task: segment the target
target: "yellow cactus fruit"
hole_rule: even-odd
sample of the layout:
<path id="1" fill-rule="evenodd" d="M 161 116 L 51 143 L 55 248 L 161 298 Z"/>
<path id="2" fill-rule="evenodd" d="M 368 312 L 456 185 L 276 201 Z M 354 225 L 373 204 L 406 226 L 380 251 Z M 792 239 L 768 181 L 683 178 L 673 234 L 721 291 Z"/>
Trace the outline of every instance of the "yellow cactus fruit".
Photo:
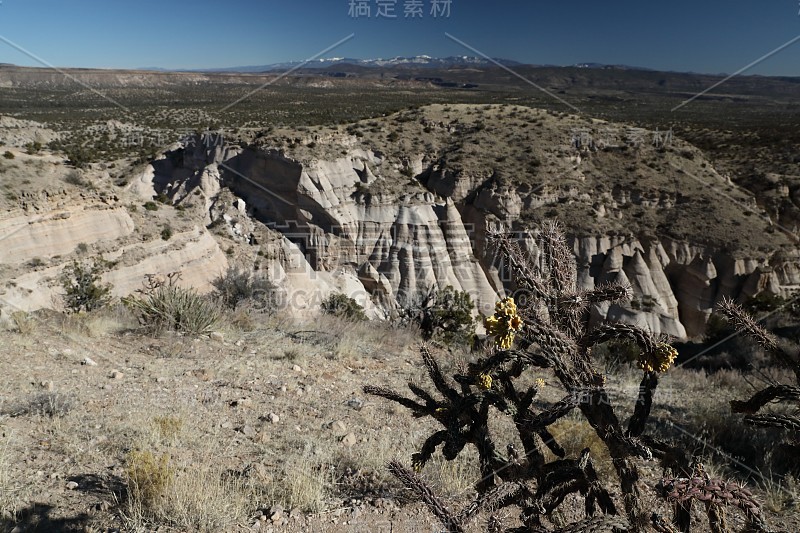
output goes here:
<path id="1" fill-rule="evenodd" d="M 490 390 L 492 386 L 493 381 L 491 376 L 487 374 L 480 374 L 477 379 L 477 383 L 479 387 L 484 390 Z"/>
<path id="2" fill-rule="evenodd" d="M 649 372 L 658 372 L 662 373 L 667 371 L 673 363 L 677 357 L 678 353 L 676 349 L 667 343 L 658 343 L 656 350 L 652 357 L 648 354 L 640 354 L 638 361 L 638 366 L 643 370 Z"/>
<path id="3" fill-rule="evenodd" d="M 496 346 L 502 349 L 508 349 L 512 346 L 515 334 L 521 330 L 524 323 L 522 319 L 517 313 L 517 306 L 512 298 L 506 298 L 496 303 L 494 315 L 486 318 L 484 324 L 488 334 L 495 337 L 494 341 Z"/>

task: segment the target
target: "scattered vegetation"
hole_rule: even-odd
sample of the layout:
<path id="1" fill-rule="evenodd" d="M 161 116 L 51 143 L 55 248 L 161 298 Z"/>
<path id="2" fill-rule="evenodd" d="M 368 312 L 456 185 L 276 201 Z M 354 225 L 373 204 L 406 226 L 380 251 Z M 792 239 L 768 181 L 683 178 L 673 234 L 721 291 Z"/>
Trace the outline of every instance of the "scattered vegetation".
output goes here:
<path id="1" fill-rule="evenodd" d="M 92 311 L 101 308 L 110 302 L 111 285 L 101 283 L 101 276 L 105 269 L 104 262 L 96 259 L 91 262 L 85 263 L 74 261 L 65 267 L 60 277 L 60 282 L 65 294 L 62 297 L 65 308 L 70 312 Z"/>

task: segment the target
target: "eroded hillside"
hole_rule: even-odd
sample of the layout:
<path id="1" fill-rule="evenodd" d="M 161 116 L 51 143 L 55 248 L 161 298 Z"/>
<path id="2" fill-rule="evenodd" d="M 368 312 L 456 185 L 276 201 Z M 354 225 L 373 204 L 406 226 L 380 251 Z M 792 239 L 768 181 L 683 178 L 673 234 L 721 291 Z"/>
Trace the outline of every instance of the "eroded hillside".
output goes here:
<path id="1" fill-rule="evenodd" d="M 7 295 L 43 307 L 57 289 L 55 275 L 62 262 L 101 251 L 114 267 L 107 275 L 123 291 L 132 290 L 148 270 L 191 270 L 184 279 L 202 288 L 230 262 L 268 269 L 296 310 L 313 312 L 322 293 L 347 291 L 381 317 L 433 288 L 453 287 L 471 292 L 481 312 L 487 313 L 502 290 L 511 290 L 500 267 L 485 251 L 486 228 L 522 230 L 542 218 L 558 218 L 567 228 L 580 264 L 580 283 L 583 289 L 613 280 L 631 283 L 636 296 L 631 303 L 596 309 L 596 320 L 619 317 L 677 337 L 701 335 L 707 315 L 723 296 L 744 299 L 764 290 L 786 295 L 799 283 L 795 228 L 780 227 L 766 218 L 753 197 L 716 171 L 699 150 L 671 134 L 518 106 L 500 105 L 432 105 L 335 127 L 239 129 L 235 135 L 210 132 L 170 145 L 151 163 L 134 167 L 97 165 L 83 172 L 67 168 L 57 156 L 18 153 L 19 159 L 3 161 L 9 176 L 38 165 L 49 179 L 21 178 L 5 196 L 9 232 L 28 219 L 32 226 L 11 240 L 19 250 L 3 258 Z M 109 220 L 89 223 L 103 229 L 81 234 L 81 216 L 59 216 L 59 208 L 85 210 L 95 202 Z M 49 234 L 58 216 L 60 253 L 45 253 L 26 242 L 39 239 L 34 233 Z M 207 262 L 199 266 L 177 250 L 194 248 Z M 169 224 L 176 236 L 165 242 L 158 234 Z M 33 273 L 24 262 L 36 262 Z M 44 285 L 49 292 L 33 296 Z M 534 235 L 529 248 L 536 254 Z M 62 190 L 51 187 L 54 177 Z M 143 208 L 149 201 L 157 210 Z"/>

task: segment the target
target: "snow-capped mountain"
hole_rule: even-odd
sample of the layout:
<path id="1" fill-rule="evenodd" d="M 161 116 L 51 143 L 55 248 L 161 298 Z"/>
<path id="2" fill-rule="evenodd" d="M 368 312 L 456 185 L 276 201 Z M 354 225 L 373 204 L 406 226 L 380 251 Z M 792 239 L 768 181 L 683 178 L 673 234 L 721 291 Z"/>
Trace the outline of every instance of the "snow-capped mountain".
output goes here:
<path id="1" fill-rule="evenodd" d="M 255 66 L 246 66 L 206 69 L 195 69 L 196 71 L 213 72 L 263 72 L 285 70 L 296 68 L 317 69 L 326 69 L 336 65 L 347 64 L 365 67 L 378 67 L 385 68 L 409 66 L 414 67 L 446 68 L 464 66 L 492 66 L 498 63 L 507 66 L 521 65 L 519 62 L 505 59 L 497 59 L 489 60 L 481 57 L 465 56 L 453 56 L 442 58 L 437 58 L 425 55 L 419 55 L 411 57 L 403 57 L 364 59 L 341 57 L 320 58 L 309 61 L 297 61 Z"/>

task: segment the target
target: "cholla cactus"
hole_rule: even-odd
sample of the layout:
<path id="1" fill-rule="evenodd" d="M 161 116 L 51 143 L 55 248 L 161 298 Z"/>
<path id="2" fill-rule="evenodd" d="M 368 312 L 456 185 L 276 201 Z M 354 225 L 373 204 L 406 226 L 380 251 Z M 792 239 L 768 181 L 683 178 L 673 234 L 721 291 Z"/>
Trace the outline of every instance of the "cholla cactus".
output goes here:
<path id="1" fill-rule="evenodd" d="M 486 318 L 484 322 L 488 334 L 495 337 L 495 345 L 502 349 L 508 349 L 512 346 L 515 334 L 521 330 L 524 322 L 517 312 L 517 307 L 513 298 L 509 297 L 497 302 L 494 315 Z"/>
<path id="2" fill-rule="evenodd" d="M 766 531 L 766 524 L 759 505 L 748 490 L 741 485 L 723 480 L 710 478 L 703 470 L 702 465 L 697 464 L 691 477 L 680 478 L 674 477 L 664 477 L 655 489 L 669 502 L 673 503 L 676 507 L 690 505 L 692 501 L 700 502 L 705 506 L 712 532 L 721 533 L 728 531 L 725 518 L 725 508 L 731 506 L 740 509 L 745 517 L 751 530 L 760 531 Z"/>
<path id="3" fill-rule="evenodd" d="M 536 261 L 507 234 L 494 234 L 491 239 L 503 261 L 498 267 L 512 275 L 516 299 L 508 297 L 497 304 L 495 315 L 486 319 L 487 330 L 495 341 L 488 354 L 467 366 L 466 373 L 445 376 L 427 345 L 420 352 L 435 392 L 408 383 L 413 399 L 382 387 L 366 386 L 365 392 L 400 403 L 416 417 L 430 417 L 441 425 L 412 457 L 412 470 L 394 461 L 389 470 L 424 502 L 450 532 L 459 532 L 482 511 L 488 513 L 487 530 L 508 532 L 577 531 L 643 532 L 655 527 L 667 532 L 670 526 L 642 504 L 642 484 L 636 463 L 658 457 L 664 462 L 682 454 L 644 433 L 658 383 L 658 372 L 665 372 L 675 360 L 676 350 L 637 326 L 610 322 L 590 327 L 590 304 L 628 299 L 631 289 L 617 285 L 606 285 L 587 291 L 577 289 L 577 266 L 559 225 L 550 222 L 541 229 L 539 243 L 543 261 Z M 593 347 L 612 340 L 625 340 L 637 345 L 643 373 L 639 397 L 631 399 L 634 412 L 624 428 L 605 388 L 605 376 L 592 363 Z M 467 445 L 477 449 L 481 474 L 476 483 L 477 497 L 461 512 L 450 511 L 415 472 L 420 472 L 439 448 L 447 461 L 456 458 Z M 618 501 L 597 475 L 588 449 L 571 459 L 549 430 L 550 425 L 578 409 L 605 445 L 618 474 Z M 571 493 L 584 498 L 585 518 L 561 529 L 549 518 Z M 499 412 L 513 420 L 522 449 L 513 443 L 501 448 L 488 421 Z M 541 372 L 551 372 L 550 384 L 564 389 L 562 400 L 542 406 L 533 402 L 543 387 Z M 524 527 L 504 530 L 497 510 L 516 507 Z M 532 384 L 518 379 L 533 368 L 537 372 Z M 545 447 L 559 458 L 549 462 Z M 624 515 L 616 509 L 621 503 Z"/>
<path id="4" fill-rule="evenodd" d="M 754 426 L 783 428 L 787 433 L 786 442 L 780 444 L 788 458 L 794 458 L 794 468 L 800 467 L 800 418 L 797 413 L 789 414 L 758 413 L 763 408 L 772 402 L 791 403 L 796 406 L 800 405 L 800 354 L 794 349 L 781 345 L 775 336 L 761 326 L 742 308 L 731 301 L 725 300 L 720 308 L 722 312 L 739 332 L 745 333 L 752 338 L 772 356 L 778 364 L 787 368 L 793 372 L 795 381 L 793 385 L 775 383 L 759 391 L 746 401 L 732 400 L 730 404 L 733 412 L 744 414 L 744 422 Z"/>

